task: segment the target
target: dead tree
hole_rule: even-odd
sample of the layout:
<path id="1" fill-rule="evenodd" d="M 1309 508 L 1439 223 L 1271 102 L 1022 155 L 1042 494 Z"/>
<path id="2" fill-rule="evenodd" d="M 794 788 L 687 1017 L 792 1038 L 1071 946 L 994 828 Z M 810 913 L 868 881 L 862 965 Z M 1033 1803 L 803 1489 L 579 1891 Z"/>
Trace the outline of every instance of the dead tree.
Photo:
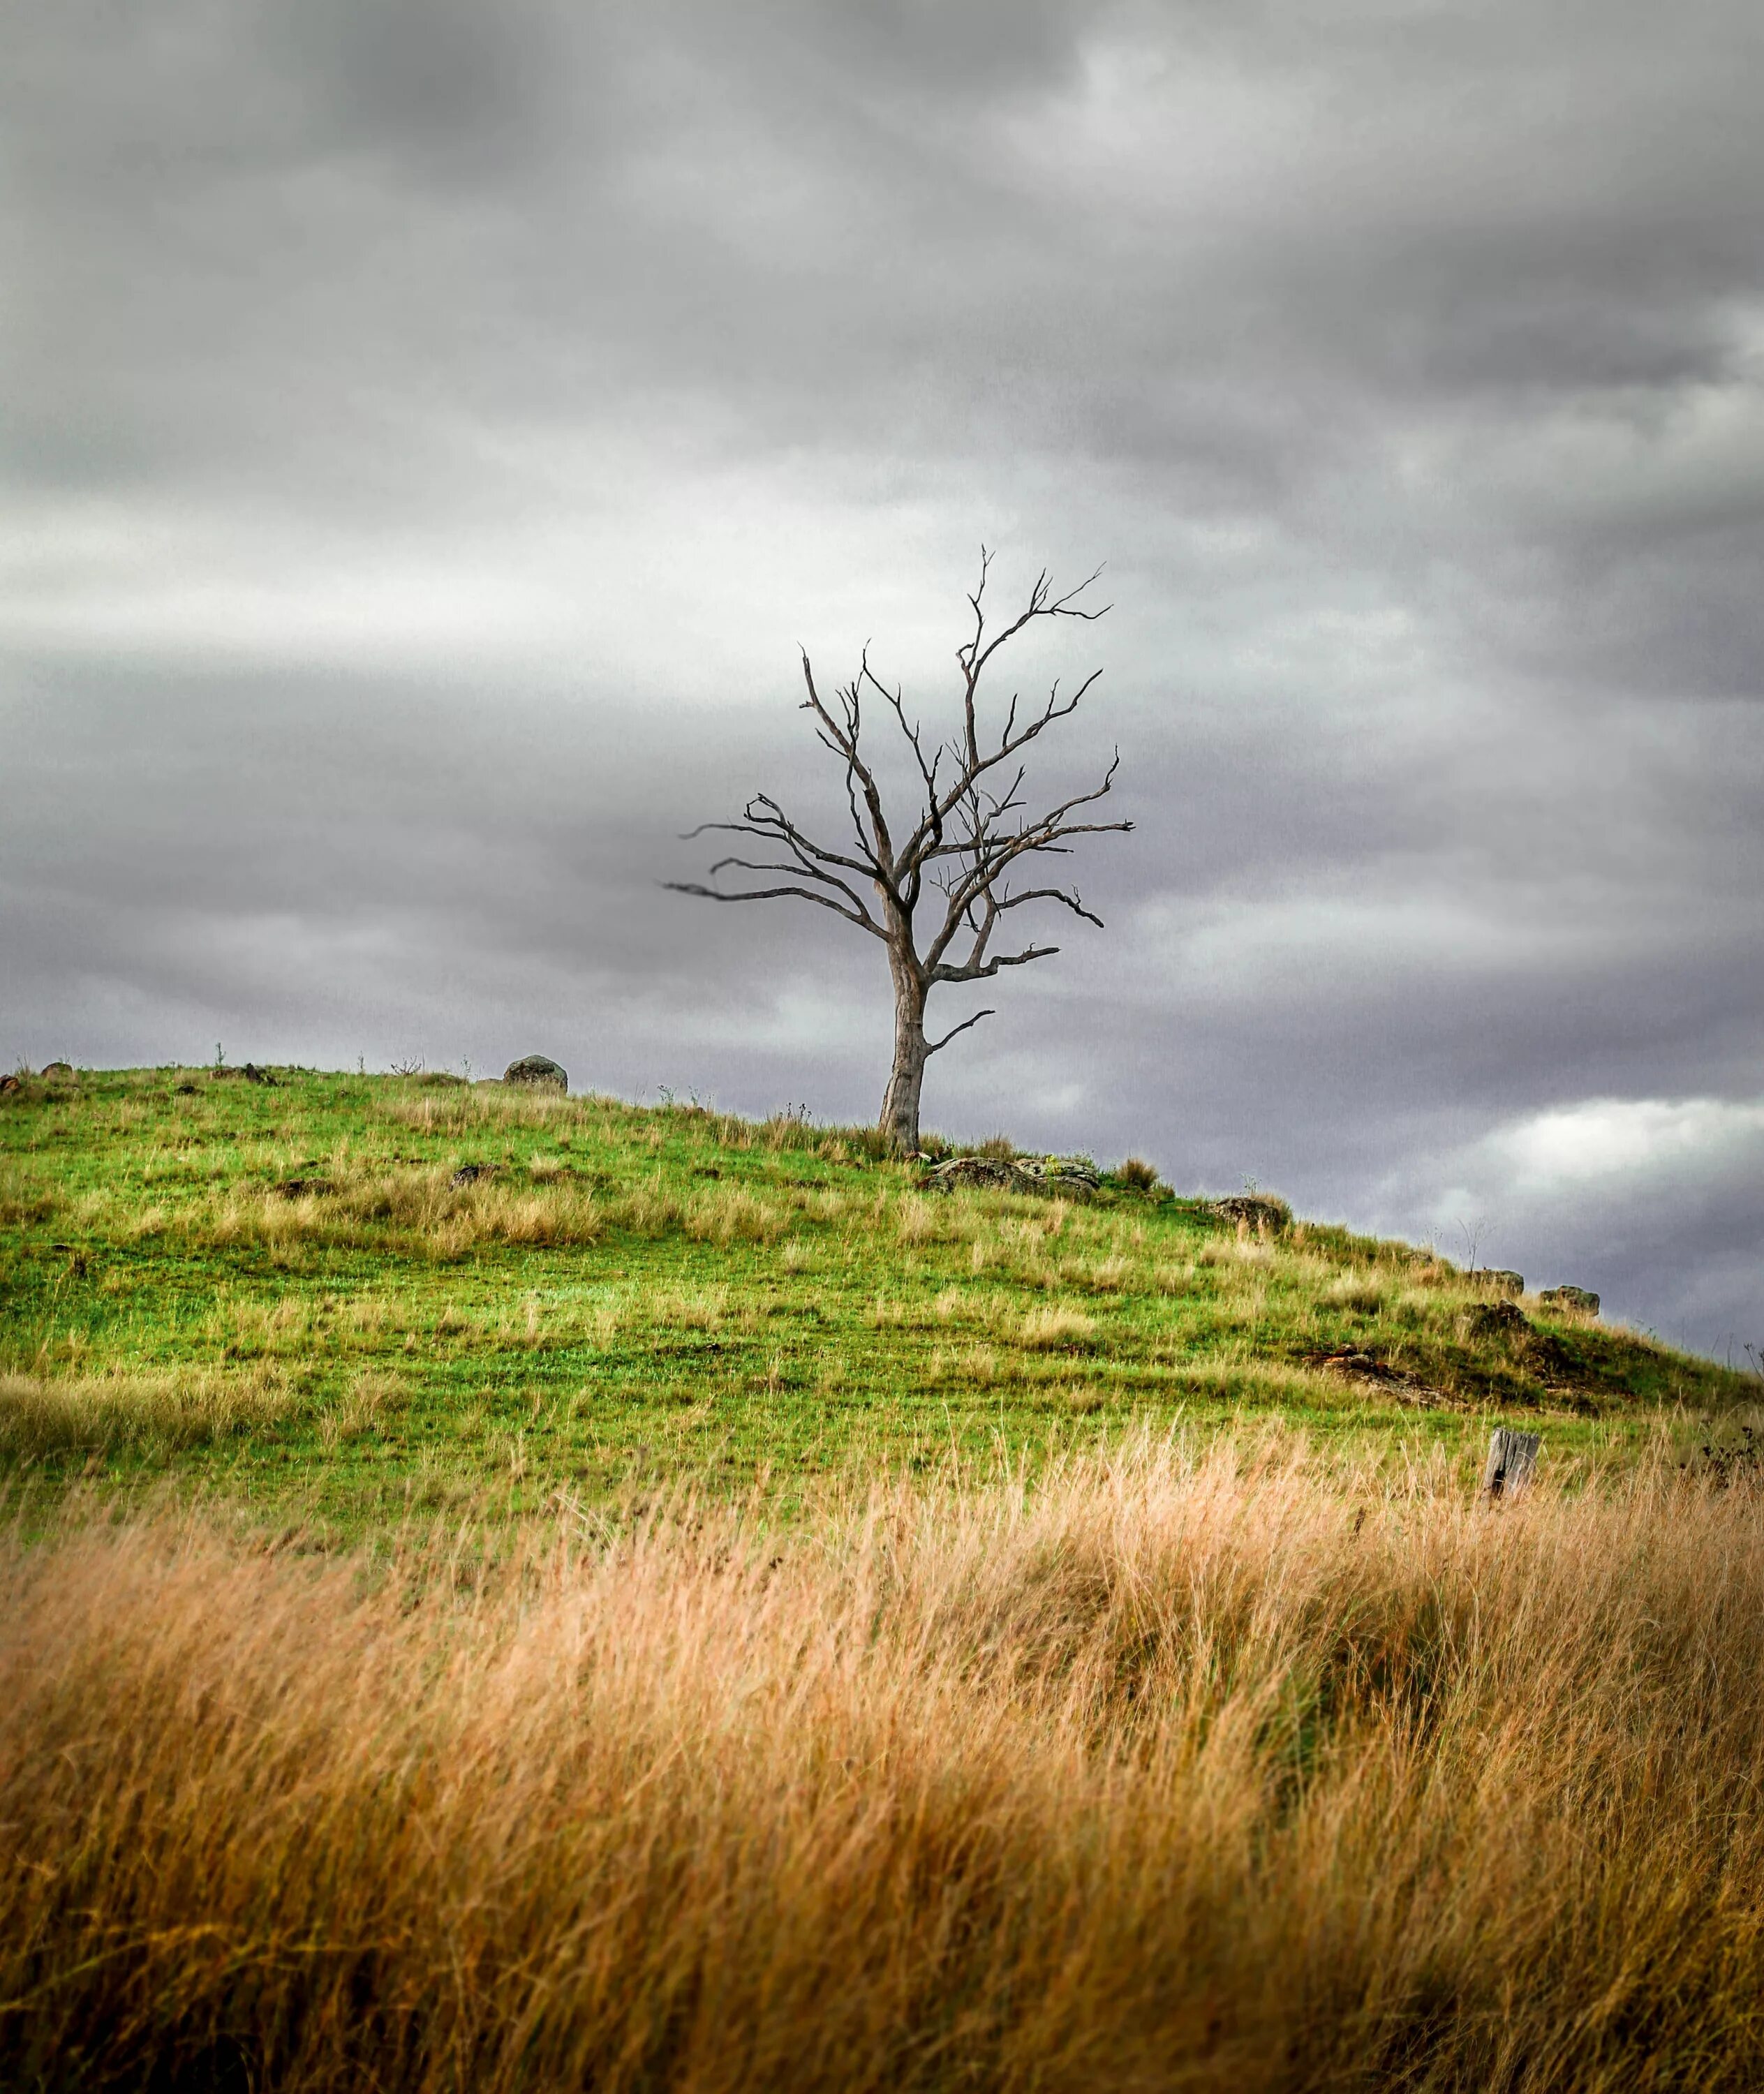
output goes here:
<path id="1" fill-rule="evenodd" d="M 1119 760 L 1117 750 L 1098 784 L 1034 816 L 1026 810 L 1024 751 L 1053 725 L 1073 715 L 1101 673 L 1095 670 L 1065 697 L 1056 680 L 1045 700 L 1026 710 L 1014 693 L 999 719 L 983 720 L 981 681 L 1001 648 L 1039 620 L 1097 620 L 1106 612 L 1080 603 L 1097 575 L 1059 596 L 1044 570 L 1017 616 L 989 633 L 984 600 L 991 555 L 982 548 L 980 581 L 970 597 L 973 631 L 958 649 L 959 719 L 949 738 L 928 746 L 923 723 L 909 716 L 900 686 L 889 690 L 872 671 L 866 647 L 853 680 L 824 699 L 806 651 L 802 666 L 815 736 L 841 767 L 851 836 L 836 845 L 816 841 L 767 793 L 749 799 L 739 821 L 702 823 L 690 836 L 723 831 L 751 841 L 710 867 L 709 879 L 729 872 L 742 877 L 739 887 L 669 882 L 675 890 L 723 902 L 797 898 L 822 906 L 884 945 L 894 991 L 893 1058 L 879 1124 L 895 1153 L 917 1152 L 923 1073 L 929 1057 L 995 1011 L 982 1009 L 936 1039 L 928 1038 L 924 1020 L 929 993 L 940 985 L 976 982 L 1054 954 L 1059 948 L 1032 941 L 1010 952 L 993 949 L 1002 919 L 1032 904 L 1055 904 L 1100 928 L 1101 922 L 1071 885 L 1036 884 L 1040 860 L 1067 855 L 1078 836 L 1132 831 L 1132 823 L 1079 819 L 1110 793 Z M 893 724 L 913 779 L 910 802 L 889 808 L 865 736 L 877 709 Z M 776 874 L 784 884 L 751 884 Z"/>

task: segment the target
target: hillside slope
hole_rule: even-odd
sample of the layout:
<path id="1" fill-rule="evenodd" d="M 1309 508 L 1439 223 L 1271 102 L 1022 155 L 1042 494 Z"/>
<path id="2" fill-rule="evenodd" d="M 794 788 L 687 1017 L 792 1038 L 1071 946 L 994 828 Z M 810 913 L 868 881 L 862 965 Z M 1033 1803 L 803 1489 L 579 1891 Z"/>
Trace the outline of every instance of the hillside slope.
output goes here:
<path id="1" fill-rule="evenodd" d="M 1744 1399 L 1744 1379 L 1637 1336 L 1522 1301 L 1516 1310 L 1429 1251 L 1301 1223 L 1272 1234 L 1224 1220 L 1206 1203 L 1105 1180 L 1089 1200 L 927 1186 L 922 1168 L 878 1160 L 867 1133 L 437 1079 L 161 1070 L 29 1079 L 0 1100 L 0 1458 L 35 1479 L 127 1479 L 172 1472 L 277 1502 L 300 1496 L 351 1522 L 494 1490 L 531 1505 L 563 1488 L 589 1497 L 684 1472 L 729 1487 L 862 1465 L 918 1469 L 1085 1444 L 1136 1422 L 1273 1414 L 1330 1434 L 1371 1431 L 1482 1444 L 1491 1417 L 1543 1424 L 1553 1450 L 1597 1450 L 1650 1431 L 1662 1405 L 1706 1412 Z"/>

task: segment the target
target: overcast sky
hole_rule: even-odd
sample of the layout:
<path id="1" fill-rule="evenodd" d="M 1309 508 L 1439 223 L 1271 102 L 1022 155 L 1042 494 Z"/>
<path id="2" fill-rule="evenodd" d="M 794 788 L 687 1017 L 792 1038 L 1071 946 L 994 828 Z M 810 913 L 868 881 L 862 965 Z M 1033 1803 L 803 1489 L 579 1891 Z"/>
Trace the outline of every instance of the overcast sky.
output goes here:
<path id="1" fill-rule="evenodd" d="M 707 862 L 679 833 L 764 787 L 834 819 L 838 802 L 795 706 L 799 642 L 830 678 L 871 654 L 929 722 L 941 717 L 983 538 L 999 601 L 1106 561 L 1110 617 L 1022 651 L 1021 685 L 1105 671 L 1038 774 L 1055 786 L 1120 754 L 1127 838 L 1100 838 L 1074 869 L 1107 930 L 1059 921 L 1060 957 L 1006 980 L 993 1017 L 931 1065 L 930 1125 L 1157 1162 L 1180 1188 L 1276 1187 L 1303 1210 L 1601 1291 L 1610 1312 L 1716 1353 L 1764 1338 L 1764 14 L 1752 0 L 1063 5 L 1054 0 L 567 5 L 561 0 L 0 0 L 0 1058 L 132 1064 L 211 1057 L 458 1067 L 552 1053 L 579 1087 L 871 1119 L 886 1074 L 889 988 L 879 948 L 806 906 L 719 910 L 662 890 Z"/>

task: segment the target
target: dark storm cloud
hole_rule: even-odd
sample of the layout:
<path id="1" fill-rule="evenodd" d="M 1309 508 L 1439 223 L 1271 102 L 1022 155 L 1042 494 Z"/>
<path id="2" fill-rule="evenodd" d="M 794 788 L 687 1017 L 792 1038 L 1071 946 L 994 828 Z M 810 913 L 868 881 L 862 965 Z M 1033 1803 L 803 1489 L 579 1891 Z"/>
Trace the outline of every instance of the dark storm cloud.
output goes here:
<path id="1" fill-rule="evenodd" d="M 1135 838 L 1093 852 L 1082 883 L 1106 916 L 933 1071 L 933 1117 L 1041 1141 L 1152 1149 L 1185 1184 L 1258 1175 L 1314 1209 L 1419 1233 L 1488 1221 L 1501 1262 L 1600 1285 L 1620 1310 L 1713 1344 L 1749 1314 L 1764 1254 L 1759 1071 L 1764 381 L 1764 150 L 1752 102 L 1764 27 L 1749 6 L 993 5 L 562 7 L 543 0 L 171 5 L 6 10 L 0 614 L 7 625 L 3 1051 L 133 1060 L 209 1051 L 495 1064 L 520 1047 L 554 1045 L 585 1080 L 867 1114 L 880 1084 L 880 970 L 818 920 L 697 906 L 657 887 L 702 862 L 675 835 L 765 784 L 837 815 L 791 706 L 795 641 L 841 671 L 867 633 L 928 704 L 944 689 L 975 540 L 1002 538 L 1001 593 L 1045 557 L 1078 572 L 1106 554 L 1115 614 L 1023 674 L 1107 664 L 1097 711 L 1053 768 L 1076 777 L 1119 738 Z"/>

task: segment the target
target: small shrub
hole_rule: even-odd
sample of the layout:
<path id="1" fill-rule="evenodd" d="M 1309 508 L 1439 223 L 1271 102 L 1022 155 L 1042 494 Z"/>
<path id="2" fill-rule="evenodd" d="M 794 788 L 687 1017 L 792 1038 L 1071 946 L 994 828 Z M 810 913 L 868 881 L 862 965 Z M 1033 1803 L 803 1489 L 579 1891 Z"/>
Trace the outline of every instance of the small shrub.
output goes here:
<path id="1" fill-rule="evenodd" d="M 1119 1184 L 1128 1190 L 1148 1193 L 1156 1189 L 1159 1183 L 1159 1175 L 1155 1167 L 1137 1156 L 1130 1156 L 1121 1163 L 1114 1175 Z"/>
<path id="2" fill-rule="evenodd" d="M 1764 1413 L 1753 1408 L 1715 1422 L 1706 1420 L 1689 1436 L 1688 1443 L 1680 1442 L 1679 1467 L 1700 1479 L 1723 1488 L 1764 1484 Z"/>

